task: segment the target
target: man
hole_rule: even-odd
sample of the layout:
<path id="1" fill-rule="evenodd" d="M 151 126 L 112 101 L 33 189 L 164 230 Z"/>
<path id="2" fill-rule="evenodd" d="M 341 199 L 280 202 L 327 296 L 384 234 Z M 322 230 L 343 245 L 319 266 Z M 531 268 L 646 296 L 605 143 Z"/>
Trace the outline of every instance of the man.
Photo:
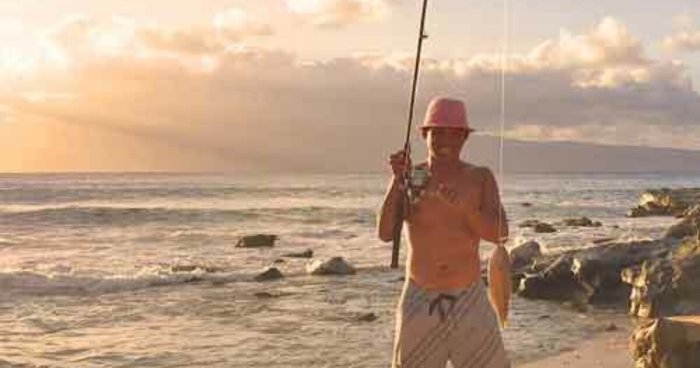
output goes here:
<path id="1" fill-rule="evenodd" d="M 406 280 L 397 311 L 397 323 L 392 367 L 411 368 L 444 368 L 448 360 L 457 368 L 504 368 L 510 366 L 502 341 L 496 316 L 487 298 L 482 280 L 478 246 L 481 238 L 502 246 L 508 234 L 507 223 L 494 176 L 488 168 L 474 166 L 460 160 L 460 152 L 470 133 L 464 105 L 461 101 L 448 98 L 436 98 L 431 101 L 423 124 L 420 128 L 428 150 L 428 160 L 415 166 L 428 171 L 429 178 L 426 185 L 404 214 L 409 243 L 407 257 Z M 400 151 L 391 155 L 390 161 L 393 177 L 380 211 L 377 225 L 379 238 L 387 242 L 392 240 L 395 201 L 401 194 L 405 169 L 405 152 Z"/>

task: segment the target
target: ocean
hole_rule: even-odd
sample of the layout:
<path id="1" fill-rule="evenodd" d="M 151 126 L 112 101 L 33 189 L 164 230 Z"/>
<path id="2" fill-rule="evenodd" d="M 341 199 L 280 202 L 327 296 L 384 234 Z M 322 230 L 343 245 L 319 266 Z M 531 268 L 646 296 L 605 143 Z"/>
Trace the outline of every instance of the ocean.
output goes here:
<path id="1" fill-rule="evenodd" d="M 0 367 L 388 367 L 391 355 L 395 308 L 401 285 L 402 271 L 388 269 L 392 246 L 376 239 L 375 212 L 381 203 L 388 178 L 386 174 L 308 175 L 156 174 L 1 174 L 0 179 Z M 627 218 L 624 213 L 635 204 L 641 191 L 652 188 L 700 187 L 700 175 L 642 174 L 507 174 L 500 184 L 513 235 L 509 247 L 534 238 L 549 252 L 592 246 L 595 239 L 612 238 L 623 241 L 658 237 L 675 220 L 667 217 Z M 600 331 L 604 323 L 620 318 L 620 311 L 577 312 L 554 303 L 513 298 L 510 325 L 503 333 L 507 349 L 515 363 L 572 346 Z M 275 263 L 283 253 L 312 250 L 316 259 L 340 255 L 359 269 L 355 276 L 337 277 L 308 276 L 305 272 L 306 259 L 283 258 L 284 262 Z M 553 222 L 582 215 L 604 224 L 597 228 L 560 227 L 557 233 L 537 234 L 516 225 L 527 218 Z M 234 247 L 239 236 L 261 233 L 277 234 L 279 238 L 274 248 L 250 249 Z M 253 282 L 252 277 L 274 263 L 286 277 L 273 282 Z M 373 312 L 378 319 L 365 323 L 357 317 Z M 489 246 L 484 243 L 482 258 L 488 257 Z"/>

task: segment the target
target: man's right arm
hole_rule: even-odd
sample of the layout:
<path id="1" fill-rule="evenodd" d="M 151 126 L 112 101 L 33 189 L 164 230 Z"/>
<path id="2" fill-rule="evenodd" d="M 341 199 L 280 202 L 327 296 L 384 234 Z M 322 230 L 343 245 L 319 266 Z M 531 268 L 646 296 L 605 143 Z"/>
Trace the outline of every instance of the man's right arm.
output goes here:
<path id="1" fill-rule="evenodd" d="M 378 214 L 377 227 L 378 235 L 379 239 L 385 242 L 390 242 L 393 238 L 393 231 L 395 220 L 395 213 L 397 201 L 403 194 L 403 184 L 400 179 L 395 178 L 390 183 L 388 187 L 382 204 Z"/>

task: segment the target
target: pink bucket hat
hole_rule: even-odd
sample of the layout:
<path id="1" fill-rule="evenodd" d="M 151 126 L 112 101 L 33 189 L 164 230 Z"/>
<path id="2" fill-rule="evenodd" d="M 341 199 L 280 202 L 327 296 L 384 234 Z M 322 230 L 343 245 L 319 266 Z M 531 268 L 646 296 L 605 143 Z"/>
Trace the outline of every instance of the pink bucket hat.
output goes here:
<path id="1" fill-rule="evenodd" d="M 460 100 L 443 97 L 436 97 L 431 100 L 427 109 L 425 118 L 420 128 L 423 132 L 430 128 L 438 127 L 464 129 L 470 132 L 475 131 L 469 125 L 467 118 L 466 109 L 464 103 Z"/>

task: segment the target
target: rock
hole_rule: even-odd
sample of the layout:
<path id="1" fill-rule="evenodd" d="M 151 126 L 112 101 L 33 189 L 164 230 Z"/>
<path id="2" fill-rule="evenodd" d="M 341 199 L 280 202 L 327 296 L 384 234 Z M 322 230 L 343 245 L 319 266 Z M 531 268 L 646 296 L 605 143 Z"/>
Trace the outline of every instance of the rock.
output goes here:
<path id="1" fill-rule="evenodd" d="M 355 268 L 349 264 L 341 257 L 333 257 L 328 260 L 324 261 L 320 260 L 315 260 L 306 265 L 306 269 L 309 274 L 314 275 L 352 275 L 356 273 Z"/>
<path id="2" fill-rule="evenodd" d="M 621 301 L 627 299 L 631 290 L 631 286 L 623 282 L 621 274 L 624 269 L 643 263 L 644 261 L 666 256 L 669 252 L 668 246 L 663 241 L 637 241 L 626 243 L 611 243 L 582 250 L 573 254 L 572 269 L 576 279 L 586 291 L 590 302 L 596 303 L 600 302 Z"/>
<path id="3" fill-rule="evenodd" d="M 700 188 L 687 188 L 673 189 L 664 188 L 657 190 L 649 190 L 642 193 L 637 206 L 633 208 L 628 212 L 628 216 L 632 217 L 651 216 L 674 216 L 682 214 L 690 207 L 700 203 Z"/>
<path id="4" fill-rule="evenodd" d="M 586 217 L 582 217 L 580 218 L 568 218 L 563 220 L 564 225 L 569 226 L 588 227 L 592 227 L 594 223 L 593 222 L 592 220 Z"/>
<path id="5" fill-rule="evenodd" d="M 280 270 L 275 267 L 271 267 L 266 270 L 256 276 L 255 276 L 254 280 L 259 282 L 266 281 L 270 281 L 280 279 L 284 277 Z"/>
<path id="6" fill-rule="evenodd" d="M 271 298 L 275 297 L 274 295 L 268 292 L 257 292 L 253 294 L 255 297 L 263 299 Z"/>
<path id="7" fill-rule="evenodd" d="M 700 313 L 700 245 L 693 240 L 687 240 L 674 248 L 672 253 L 668 257 L 648 261 L 640 266 L 625 269 L 622 274 L 622 279 L 633 287 L 630 296 L 630 315 L 648 318 L 653 318 L 681 314 L 687 314 Z"/>
<path id="8" fill-rule="evenodd" d="M 265 234 L 258 234 L 256 235 L 250 235 L 241 237 L 237 242 L 236 247 L 254 248 L 261 247 L 272 247 L 277 239 L 277 235 Z"/>
<path id="9" fill-rule="evenodd" d="M 592 227 L 600 227 L 602 226 L 602 222 L 598 221 L 594 221 L 592 225 Z"/>
<path id="10" fill-rule="evenodd" d="M 542 256 L 540 244 L 534 240 L 530 240 L 513 248 L 510 250 L 511 266 L 513 270 L 522 268 L 531 265 L 535 258 Z"/>
<path id="11" fill-rule="evenodd" d="M 571 254 L 564 254 L 559 257 L 544 270 L 534 274 L 525 274 L 520 281 L 517 293 L 522 297 L 534 299 L 557 300 L 564 301 L 578 299 L 578 295 L 584 292 L 580 287 L 571 270 L 572 262 Z"/>
<path id="12" fill-rule="evenodd" d="M 537 233 L 551 233 L 556 232 L 556 229 L 551 225 L 547 223 L 542 222 L 538 222 L 534 227 L 534 231 Z"/>
<path id="13" fill-rule="evenodd" d="M 609 332 L 617 331 L 619 329 L 617 325 L 613 323 L 609 323 L 611 324 L 606 325 L 604 329 L 604 331 Z"/>
<path id="14" fill-rule="evenodd" d="M 370 322 L 374 321 L 378 318 L 375 314 L 370 312 L 371 313 L 365 313 L 358 317 L 358 321 L 366 322 Z"/>
<path id="15" fill-rule="evenodd" d="M 668 242 L 663 241 L 638 241 L 626 243 L 608 243 L 600 246 L 566 252 L 556 257 L 542 255 L 535 258 L 531 265 L 523 271 L 521 275 L 513 274 L 513 280 L 520 276 L 517 293 L 525 298 L 557 300 L 570 302 L 573 307 L 584 306 L 588 303 L 626 303 L 629 298 L 632 286 L 624 282 L 621 276 L 623 270 L 640 264 L 646 260 L 652 260 L 662 258 L 668 255 L 670 251 Z"/>
<path id="16" fill-rule="evenodd" d="M 313 252 L 310 248 L 302 252 L 290 253 L 283 254 L 282 257 L 297 258 L 312 258 L 313 256 Z"/>
<path id="17" fill-rule="evenodd" d="M 597 244 L 597 245 L 610 242 L 614 240 L 615 240 L 615 238 L 609 237 L 605 237 L 601 238 L 594 239 L 591 241 L 593 244 Z"/>
<path id="18" fill-rule="evenodd" d="M 532 203 L 528 202 L 523 202 L 522 201 L 521 206 L 526 207 L 531 207 L 532 205 Z"/>
<path id="19" fill-rule="evenodd" d="M 685 218 L 678 222 L 667 229 L 664 235 L 664 238 L 682 239 L 688 236 L 694 236 L 698 234 L 699 224 L 697 220 L 693 218 Z"/>
<path id="20" fill-rule="evenodd" d="M 274 264 L 277 264 L 286 263 L 286 260 L 279 258 L 273 261 Z"/>
<path id="21" fill-rule="evenodd" d="M 517 225 L 522 228 L 531 227 L 535 227 L 541 221 L 534 219 L 531 219 L 523 221 Z"/>
<path id="22" fill-rule="evenodd" d="M 695 205 L 691 206 L 690 206 L 683 212 L 682 217 L 685 218 L 700 218 L 700 203 L 696 203 Z"/>
<path id="23" fill-rule="evenodd" d="M 635 368 L 693 368 L 700 367 L 700 316 L 678 316 L 665 318 L 653 319 L 644 322 L 638 326 L 631 336 L 631 349 Z"/>

